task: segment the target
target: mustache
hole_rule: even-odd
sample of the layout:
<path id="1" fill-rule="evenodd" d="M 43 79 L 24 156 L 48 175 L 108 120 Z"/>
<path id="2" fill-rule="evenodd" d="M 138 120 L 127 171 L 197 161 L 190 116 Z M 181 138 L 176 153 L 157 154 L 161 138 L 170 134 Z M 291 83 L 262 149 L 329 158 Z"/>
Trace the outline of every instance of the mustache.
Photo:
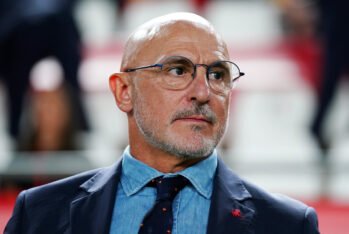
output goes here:
<path id="1" fill-rule="evenodd" d="M 203 105 L 193 104 L 194 105 L 190 108 L 180 110 L 175 113 L 174 114 L 171 119 L 171 122 L 173 122 L 178 119 L 185 118 L 195 115 L 200 115 L 204 117 L 207 121 L 213 124 L 215 124 L 217 121 L 217 117 L 216 115 L 207 104 Z"/>

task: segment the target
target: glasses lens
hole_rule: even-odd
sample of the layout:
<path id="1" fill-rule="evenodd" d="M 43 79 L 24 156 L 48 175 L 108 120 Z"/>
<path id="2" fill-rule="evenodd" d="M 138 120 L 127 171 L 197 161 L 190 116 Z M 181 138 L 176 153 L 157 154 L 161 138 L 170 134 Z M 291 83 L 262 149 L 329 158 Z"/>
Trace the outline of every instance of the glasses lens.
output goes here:
<path id="1" fill-rule="evenodd" d="M 165 60 L 162 64 L 163 64 L 162 69 L 162 79 L 166 88 L 177 89 L 182 89 L 186 87 L 191 81 L 192 79 L 192 75 L 194 72 L 194 67 L 193 63 L 189 60 L 183 57 L 177 56 L 173 57 L 171 57 Z"/>
<path id="2" fill-rule="evenodd" d="M 219 92 L 224 92 L 229 91 L 232 87 L 233 80 L 239 76 L 239 70 L 237 66 L 231 62 L 227 61 L 219 61 L 210 65 L 208 69 L 208 78 L 211 88 Z"/>

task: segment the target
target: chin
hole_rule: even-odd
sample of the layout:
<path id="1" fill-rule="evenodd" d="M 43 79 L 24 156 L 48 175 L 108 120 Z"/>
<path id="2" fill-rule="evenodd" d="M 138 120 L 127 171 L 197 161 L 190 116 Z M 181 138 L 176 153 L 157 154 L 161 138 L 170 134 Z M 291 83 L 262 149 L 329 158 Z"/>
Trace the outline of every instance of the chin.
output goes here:
<path id="1" fill-rule="evenodd" d="M 202 140 L 202 139 L 198 142 L 194 139 L 192 138 L 187 141 L 183 142 L 181 143 L 183 144 L 175 144 L 167 145 L 166 150 L 169 153 L 176 156 L 177 157 L 183 159 L 192 159 L 205 158 L 211 154 L 217 145 L 215 141 L 211 140 Z"/>
<path id="2" fill-rule="evenodd" d="M 186 160 L 203 159 L 209 156 L 213 151 L 209 153 L 200 151 L 194 151 L 190 152 L 189 151 L 185 152 L 180 152 L 180 154 L 175 154 L 176 157 L 182 159 Z"/>

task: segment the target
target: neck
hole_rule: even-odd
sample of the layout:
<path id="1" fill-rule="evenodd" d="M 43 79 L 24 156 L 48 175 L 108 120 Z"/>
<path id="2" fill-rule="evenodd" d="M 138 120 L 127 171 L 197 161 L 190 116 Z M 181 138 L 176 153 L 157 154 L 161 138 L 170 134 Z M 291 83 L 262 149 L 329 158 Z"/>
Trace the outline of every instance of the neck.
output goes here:
<path id="1" fill-rule="evenodd" d="M 174 173 L 185 169 L 205 159 L 206 158 L 184 159 L 174 155 L 169 154 L 160 150 L 156 149 L 146 151 L 140 150 L 140 147 L 133 147 L 130 144 L 130 154 L 138 160 L 159 171 L 163 173 Z"/>

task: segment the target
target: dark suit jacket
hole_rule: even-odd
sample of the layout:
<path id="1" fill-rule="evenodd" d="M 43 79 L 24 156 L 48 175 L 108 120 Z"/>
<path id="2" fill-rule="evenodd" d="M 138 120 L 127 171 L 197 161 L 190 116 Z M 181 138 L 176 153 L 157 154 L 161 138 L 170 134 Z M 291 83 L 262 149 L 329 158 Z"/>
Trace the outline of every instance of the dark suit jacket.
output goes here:
<path id="1" fill-rule="evenodd" d="M 46 185 L 24 191 L 18 197 L 13 215 L 5 229 L 5 234 L 36 233 L 51 233 L 98 234 L 109 233 L 117 186 L 122 165 L 118 163 L 113 166 L 84 173 Z M 234 233 L 240 234 L 318 234 L 316 214 L 313 209 L 299 202 L 283 196 L 271 195 L 252 185 L 243 181 L 232 172 L 223 162 L 219 161 L 214 183 L 214 190 L 210 209 L 207 233 L 212 234 Z"/>

